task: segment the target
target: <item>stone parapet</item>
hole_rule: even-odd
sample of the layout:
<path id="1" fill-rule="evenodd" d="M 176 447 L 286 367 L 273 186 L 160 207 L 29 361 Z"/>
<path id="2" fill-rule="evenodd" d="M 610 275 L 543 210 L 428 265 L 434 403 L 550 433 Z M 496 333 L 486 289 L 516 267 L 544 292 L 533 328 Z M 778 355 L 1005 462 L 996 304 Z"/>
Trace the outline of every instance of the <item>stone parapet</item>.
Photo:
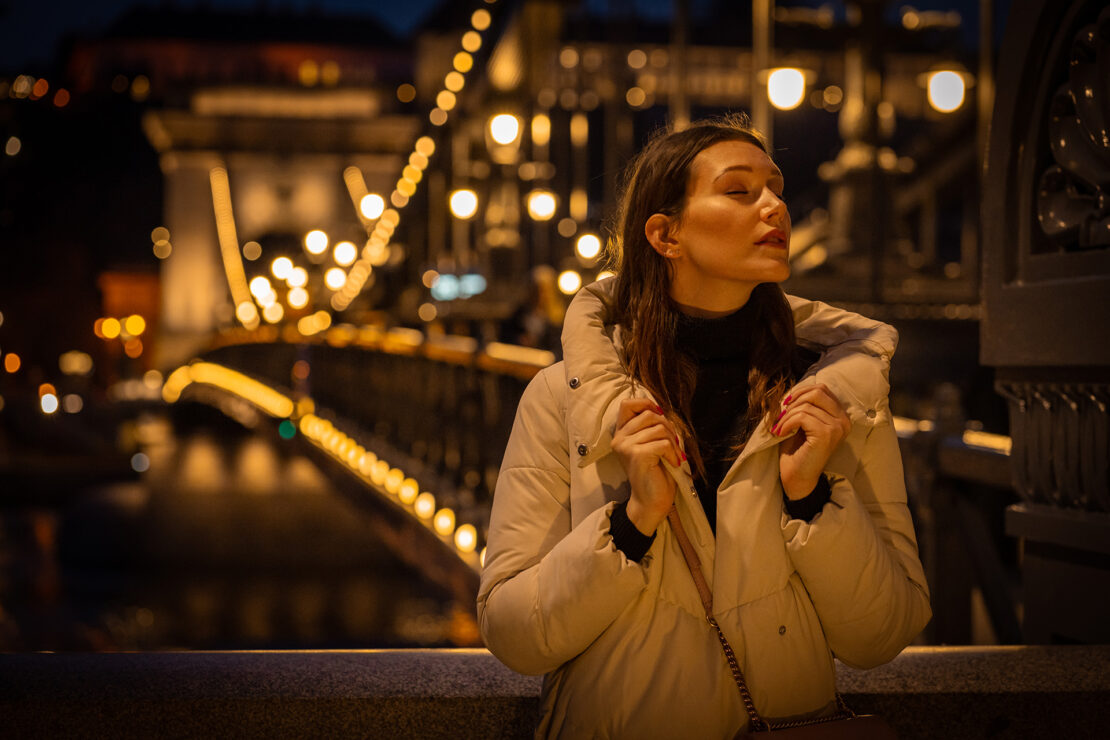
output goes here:
<path id="1" fill-rule="evenodd" d="M 0 712 L 4 738 L 61 737 L 315 737 L 496 738 L 529 737 L 537 718 L 540 678 L 514 674 L 483 649 L 441 650 L 291 651 L 0 655 Z M 1099 737 L 1110 720 L 1110 646 L 979 647 L 909 648 L 888 665 L 865 672 L 838 665 L 839 687 L 856 711 L 881 713 L 905 738 L 1058 737 Z"/>

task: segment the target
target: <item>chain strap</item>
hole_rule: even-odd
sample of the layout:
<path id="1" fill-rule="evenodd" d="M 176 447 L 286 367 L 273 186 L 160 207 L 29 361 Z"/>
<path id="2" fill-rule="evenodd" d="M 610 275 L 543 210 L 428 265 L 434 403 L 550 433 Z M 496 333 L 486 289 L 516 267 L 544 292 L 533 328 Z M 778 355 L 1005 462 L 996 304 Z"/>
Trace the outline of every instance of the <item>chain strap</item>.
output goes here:
<path id="1" fill-rule="evenodd" d="M 789 720 L 780 722 L 770 723 L 763 719 L 756 709 L 741 669 L 731 646 L 713 615 L 712 593 L 705 580 L 697 554 L 684 529 L 676 508 L 672 505 L 668 518 L 697 588 L 705 611 L 707 621 L 715 630 L 750 719 L 753 731 L 759 732 L 796 727 L 851 718 L 857 716 L 847 705 L 839 691 L 834 692 L 839 710 L 835 713 L 824 717 L 812 719 Z"/>

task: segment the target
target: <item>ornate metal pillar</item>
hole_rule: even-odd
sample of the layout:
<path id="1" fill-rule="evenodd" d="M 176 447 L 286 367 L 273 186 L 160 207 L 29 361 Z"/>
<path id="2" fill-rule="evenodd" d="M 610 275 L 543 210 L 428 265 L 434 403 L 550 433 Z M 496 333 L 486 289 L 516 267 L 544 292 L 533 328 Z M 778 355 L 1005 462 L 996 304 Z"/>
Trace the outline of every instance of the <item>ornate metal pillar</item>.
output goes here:
<path id="1" fill-rule="evenodd" d="M 1022 538 L 1025 641 L 1034 643 L 1063 642 L 1103 643 L 1110 641 L 1110 480 L 1108 476 L 1110 379 L 1110 10 L 1102 0 L 1038 0 L 1024 3 L 1011 14 L 998 65 L 998 84 L 983 202 L 983 318 L 981 326 L 981 361 L 996 368 L 996 388 L 1009 402 L 1012 441 L 1011 472 L 1021 502 L 1007 510 L 1007 533 Z"/>

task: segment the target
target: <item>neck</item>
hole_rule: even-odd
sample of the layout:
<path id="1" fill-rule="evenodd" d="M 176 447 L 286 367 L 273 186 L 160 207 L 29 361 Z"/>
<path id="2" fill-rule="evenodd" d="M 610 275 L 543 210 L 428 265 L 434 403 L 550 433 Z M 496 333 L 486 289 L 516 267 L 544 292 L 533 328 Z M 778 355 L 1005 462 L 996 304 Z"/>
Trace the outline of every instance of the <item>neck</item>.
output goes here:
<path id="1" fill-rule="evenodd" d="M 725 316 L 735 312 L 746 305 L 756 284 L 740 285 L 733 283 L 718 289 L 705 285 L 689 286 L 680 284 L 677 279 L 672 279 L 669 293 L 672 300 L 681 312 L 688 315 L 699 318 L 715 318 Z"/>

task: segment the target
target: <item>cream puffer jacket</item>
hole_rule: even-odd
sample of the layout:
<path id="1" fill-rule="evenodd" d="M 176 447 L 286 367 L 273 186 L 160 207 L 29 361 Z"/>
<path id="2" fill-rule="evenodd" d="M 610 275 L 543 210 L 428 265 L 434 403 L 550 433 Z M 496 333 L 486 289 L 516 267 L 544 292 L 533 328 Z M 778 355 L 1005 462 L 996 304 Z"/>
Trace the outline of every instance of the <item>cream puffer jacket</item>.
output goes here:
<path id="1" fill-rule="evenodd" d="M 618 360 L 619 332 L 602 322 L 607 281 L 581 289 L 568 310 L 563 331 L 564 361 L 539 372 L 522 396 L 496 488 L 478 602 L 479 625 L 487 647 L 510 668 L 525 674 L 545 674 L 538 737 L 645 738 L 730 738 L 749 723 L 740 696 L 669 523 L 664 520 L 647 555 L 637 564 L 615 547 L 609 529 L 611 510 L 631 493 L 622 466 L 610 446 L 620 400 L 646 391 L 633 385 Z M 825 466 L 832 482 L 832 500 L 809 522 L 791 519 L 784 511 L 776 438 L 760 424 L 719 487 L 716 538 L 698 500 L 688 470 L 672 469 L 678 484 L 676 506 L 714 595 L 714 615 L 735 651 L 758 709 L 765 718 L 808 716 L 831 710 L 834 699 L 834 656 L 852 667 L 871 667 L 891 660 L 920 632 L 932 614 L 907 503 L 901 460 L 887 400 L 889 363 L 898 339 L 893 327 L 819 303 L 790 298 L 799 343 L 822 354 L 796 387 L 823 382 L 845 406 L 853 428 Z"/>

